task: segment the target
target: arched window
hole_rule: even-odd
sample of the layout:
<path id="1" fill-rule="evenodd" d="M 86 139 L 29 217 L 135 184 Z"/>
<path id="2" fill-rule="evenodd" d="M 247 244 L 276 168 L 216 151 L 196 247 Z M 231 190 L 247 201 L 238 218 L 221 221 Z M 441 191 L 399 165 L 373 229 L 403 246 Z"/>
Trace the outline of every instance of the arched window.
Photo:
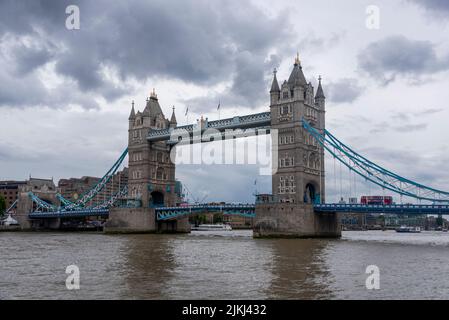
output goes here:
<path id="1" fill-rule="evenodd" d="M 156 174 L 156 178 L 160 180 L 164 179 L 164 169 L 160 167 L 158 168 L 157 169 Z"/>

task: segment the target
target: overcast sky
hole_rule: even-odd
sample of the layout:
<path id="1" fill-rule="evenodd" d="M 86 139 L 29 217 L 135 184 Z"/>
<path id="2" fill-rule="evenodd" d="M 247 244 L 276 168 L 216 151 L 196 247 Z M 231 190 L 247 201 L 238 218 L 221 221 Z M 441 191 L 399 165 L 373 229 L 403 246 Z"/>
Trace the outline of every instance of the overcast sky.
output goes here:
<path id="1" fill-rule="evenodd" d="M 299 52 L 306 78 L 315 85 L 321 74 L 327 102 L 327 129 L 368 158 L 402 175 L 441 189 L 449 189 L 449 89 L 449 0 L 414 0 L 276 1 L 275 8 L 272 1 L 133 1 L 76 1 L 0 0 L 0 179 L 25 179 L 29 176 L 55 179 L 87 175 L 102 176 L 127 145 L 128 117 L 132 99 L 141 111 L 153 86 L 165 115 L 170 117 L 172 105 L 176 107 L 178 123 L 185 124 L 184 110 L 189 105 L 189 123 L 203 115 L 211 119 L 218 119 L 217 104 L 221 100 L 221 117 L 268 111 L 270 86 L 273 67 L 278 68 L 278 80 L 283 81 L 290 73 L 295 54 Z M 258 177 L 258 166 L 182 166 L 178 167 L 177 175 L 200 199 L 207 194 L 207 200 L 252 201 L 256 178 L 258 191 L 271 192 L 270 177 Z M 334 179 L 333 160 L 327 159 L 327 201 L 335 201 L 340 195 L 339 181 Z M 80 30 L 66 29 L 66 6 L 76 4 L 80 10 Z M 369 29 L 366 24 L 368 4 L 380 8 L 380 29 Z M 358 182 L 357 194 L 382 192 Z M 343 188 L 345 197 L 356 194 L 353 185 Z M 343 171 L 343 180 L 349 176 Z"/>

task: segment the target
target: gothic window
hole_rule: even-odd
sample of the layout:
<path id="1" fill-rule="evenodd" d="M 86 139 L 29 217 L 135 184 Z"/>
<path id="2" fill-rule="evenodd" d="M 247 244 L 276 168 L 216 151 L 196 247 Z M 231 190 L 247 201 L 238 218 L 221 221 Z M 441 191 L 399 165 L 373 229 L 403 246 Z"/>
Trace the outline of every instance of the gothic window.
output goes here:
<path id="1" fill-rule="evenodd" d="M 164 179 L 165 173 L 164 174 L 164 169 L 160 167 L 158 168 L 157 169 L 156 174 L 156 178 L 160 180 Z"/>
<path id="2" fill-rule="evenodd" d="M 134 153 L 132 159 L 134 161 L 142 161 L 143 157 L 143 156 L 141 152 L 136 152 L 138 153 Z"/>
<path id="3" fill-rule="evenodd" d="M 158 152 L 157 155 L 157 161 L 158 163 L 162 163 L 163 162 L 163 158 L 162 155 L 163 157 L 162 153 Z"/>
<path id="4" fill-rule="evenodd" d="M 294 137 L 292 134 L 290 137 L 290 143 L 294 143 Z"/>
<path id="5" fill-rule="evenodd" d="M 132 189 L 131 194 L 132 197 L 136 198 L 137 196 L 137 189 L 135 185 Z"/>
<path id="6" fill-rule="evenodd" d="M 132 173 L 133 180 L 134 179 L 140 179 L 142 177 L 142 173 L 141 170 L 134 170 Z"/>
<path id="7" fill-rule="evenodd" d="M 286 92 L 283 92 L 283 99 L 288 99 L 288 94 L 289 96 L 288 91 L 284 91 Z"/>

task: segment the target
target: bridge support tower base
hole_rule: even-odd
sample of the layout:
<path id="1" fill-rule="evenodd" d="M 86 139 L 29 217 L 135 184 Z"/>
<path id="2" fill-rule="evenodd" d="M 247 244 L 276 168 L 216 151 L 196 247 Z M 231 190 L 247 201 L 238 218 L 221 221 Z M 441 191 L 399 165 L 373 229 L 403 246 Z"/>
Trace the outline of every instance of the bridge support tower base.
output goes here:
<path id="1" fill-rule="evenodd" d="M 271 203 L 273 204 L 256 204 L 256 216 L 252 235 L 256 238 L 341 238 L 341 227 L 340 220 L 337 213 L 321 214 L 314 213 L 313 206 L 308 204 Z"/>
<path id="2" fill-rule="evenodd" d="M 112 207 L 109 212 L 109 217 L 104 227 L 104 232 L 109 234 L 116 233 L 128 234 L 135 233 L 186 233 L 190 232 L 190 225 L 187 218 L 170 221 L 156 221 L 156 214 L 154 208 L 122 208 Z"/>

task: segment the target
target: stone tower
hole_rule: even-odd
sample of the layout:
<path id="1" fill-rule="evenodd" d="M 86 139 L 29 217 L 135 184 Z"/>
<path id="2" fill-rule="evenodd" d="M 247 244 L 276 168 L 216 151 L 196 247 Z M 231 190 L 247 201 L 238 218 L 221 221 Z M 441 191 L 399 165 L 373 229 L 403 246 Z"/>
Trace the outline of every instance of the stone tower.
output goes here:
<path id="1" fill-rule="evenodd" d="M 143 111 L 135 112 L 133 101 L 131 113 L 129 117 L 129 140 L 128 144 L 129 160 L 129 168 L 128 197 L 135 199 L 139 199 L 142 203 L 142 207 L 175 206 L 180 200 L 175 191 L 175 166 L 170 160 L 170 147 L 164 142 L 151 143 L 147 141 L 148 132 L 153 129 L 161 130 L 176 126 L 176 118 L 173 111 L 171 120 L 166 119 L 159 104 L 157 96 L 154 90 L 146 101 L 146 105 Z"/>
<path id="2" fill-rule="evenodd" d="M 272 184 L 272 191 L 276 198 L 285 203 L 319 203 L 324 200 L 324 150 L 302 127 L 301 122 L 303 118 L 322 133 L 324 129 L 325 99 L 320 79 L 316 96 L 314 96 L 314 89 L 311 83 L 306 81 L 299 58 L 297 56 L 288 81 L 284 81 L 280 89 L 278 84 L 275 70 L 272 86 L 270 92 L 271 103 L 270 107 L 272 123 L 271 128 L 278 133 L 278 151 L 277 155 L 278 171 L 273 175 Z"/>
<path id="3" fill-rule="evenodd" d="M 301 120 L 305 119 L 314 127 L 322 133 L 325 127 L 325 98 L 320 76 L 317 92 L 315 96 L 313 86 L 305 78 L 298 55 L 288 80 L 284 81 L 279 88 L 275 69 L 272 85 L 270 91 L 270 104 L 273 154 L 273 163 L 277 163 L 277 168 L 272 177 L 272 189 L 273 195 L 269 197 L 259 197 L 256 204 L 256 217 L 254 231 L 254 237 L 339 237 L 341 234 L 338 216 L 334 214 L 314 214 L 313 204 L 324 202 L 325 181 L 324 176 L 324 150 L 317 142 L 302 126 Z"/>

